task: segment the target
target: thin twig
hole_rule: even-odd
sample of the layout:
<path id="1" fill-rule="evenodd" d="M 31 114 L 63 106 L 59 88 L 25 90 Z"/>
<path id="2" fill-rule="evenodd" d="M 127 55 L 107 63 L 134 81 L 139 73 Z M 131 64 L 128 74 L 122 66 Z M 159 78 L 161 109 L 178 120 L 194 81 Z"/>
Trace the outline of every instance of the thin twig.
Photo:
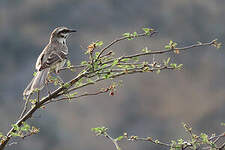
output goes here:
<path id="1" fill-rule="evenodd" d="M 20 120 L 26 112 L 27 110 L 29 100 L 31 96 L 31 93 L 26 99 L 23 110 L 20 115 L 19 118 Z"/>
<path id="2" fill-rule="evenodd" d="M 100 49 L 100 53 L 96 59 L 98 60 L 99 58 L 104 52 L 106 50 L 115 44 L 123 40 L 127 40 L 127 39 L 140 37 L 147 36 L 148 35 L 150 37 L 157 33 L 157 31 L 154 31 L 149 34 L 151 35 L 146 34 L 146 33 L 139 34 L 136 36 L 126 37 L 122 37 L 118 39 L 116 39 L 109 44 L 101 50 Z"/>
<path id="3" fill-rule="evenodd" d="M 117 150 L 121 150 L 121 149 L 116 139 L 112 138 L 106 131 L 104 134 L 106 138 L 110 139 L 113 143 L 115 146 Z"/>
<path id="4" fill-rule="evenodd" d="M 217 136 L 212 137 L 209 139 L 209 141 L 212 141 L 213 139 L 215 139 L 213 142 L 214 143 L 218 142 L 220 138 L 225 137 L 225 132 Z M 216 138 L 216 139 L 215 138 Z"/>
<path id="5" fill-rule="evenodd" d="M 224 150 L 225 146 L 225 143 L 223 143 L 219 149 L 220 150 Z"/>
<path id="6" fill-rule="evenodd" d="M 74 65 L 76 66 L 64 67 L 59 70 L 59 72 L 65 70 L 70 69 L 83 68 L 87 66 L 85 65 Z"/>
<path id="7" fill-rule="evenodd" d="M 94 96 L 108 92 L 108 90 L 101 90 L 95 93 L 85 93 L 77 96 L 69 97 L 65 97 L 53 100 L 51 100 L 45 103 L 45 105 L 49 104 L 49 103 L 62 101 L 76 99 L 77 98 L 90 96 Z"/>
<path id="8" fill-rule="evenodd" d="M 161 54 L 172 52 L 176 49 L 182 51 L 188 50 L 194 48 L 200 47 L 209 46 L 214 44 L 215 40 L 210 41 L 212 42 L 203 43 L 199 44 L 198 42 L 198 44 L 194 44 L 190 46 L 187 46 L 173 49 L 169 49 L 157 50 L 153 50 L 149 52 L 145 53 L 147 52 L 143 52 L 136 54 L 129 55 L 127 56 L 123 56 L 118 58 L 116 58 L 120 61 L 124 59 L 137 57 L 144 56 L 148 55 Z M 112 62 L 116 59 L 114 59 L 101 63 L 104 64 L 112 63 Z"/>

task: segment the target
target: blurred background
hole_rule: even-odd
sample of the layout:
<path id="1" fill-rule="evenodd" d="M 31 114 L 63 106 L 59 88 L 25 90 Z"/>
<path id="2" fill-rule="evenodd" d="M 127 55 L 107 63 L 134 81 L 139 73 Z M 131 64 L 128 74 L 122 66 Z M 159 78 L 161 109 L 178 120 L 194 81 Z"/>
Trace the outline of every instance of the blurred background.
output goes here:
<path id="1" fill-rule="evenodd" d="M 205 42 L 218 38 L 223 44 L 225 40 L 225 0 L 123 0 L 24 0 L 0 0 L 0 123 L 0 131 L 6 133 L 17 118 L 22 109 L 24 101 L 22 95 L 23 90 L 31 79 L 37 57 L 48 42 L 51 31 L 58 26 L 65 26 L 79 30 L 69 38 L 67 42 L 70 52 L 70 59 L 73 64 L 77 64 L 88 58 L 84 53 L 86 47 L 92 42 L 98 40 L 103 40 L 105 44 L 127 32 L 141 31 L 141 27 L 151 27 L 159 31 L 158 35 L 152 39 L 146 38 L 124 42 L 112 48 L 117 55 L 130 54 L 136 53 L 146 46 L 150 49 L 162 49 L 171 40 L 178 42 L 180 46 L 184 46 L 195 43 L 198 41 Z M 124 85 L 112 97 L 107 94 L 99 96 L 82 98 L 79 102 L 65 103 L 56 103 L 48 105 L 45 109 L 38 111 L 28 123 L 40 128 L 40 133 L 24 140 L 13 140 L 20 144 L 9 146 L 7 150 L 59 150 L 63 149 L 70 150 L 99 150 L 103 149 L 114 150 L 114 145 L 106 138 L 94 136 L 90 129 L 99 126 L 105 126 L 110 128 L 109 132 L 114 138 L 125 132 L 143 137 L 150 136 L 165 142 L 187 137 L 181 123 L 185 122 L 190 123 L 196 133 L 206 132 L 210 134 L 215 133 L 219 134 L 225 130 L 220 123 L 225 121 L 225 55 L 223 46 L 220 50 L 211 47 L 209 48 L 198 48 L 175 55 L 156 56 L 156 60 L 160 60 L 164 57 L 170 56 L 172 60 L 184 64 L 184 71 L 163 71 L 158 75 L 151 73 L 131 75 L 122 78 Z M 148 143 L 136 142 L 138 143 L 122 142 L 121 147 L 125 150 L 165 149 L 163 147 Z M 74 76 L 71 72 L 63 72 L 63 78 L 66 82 Z M 94 91 L 102 87 L 102 85 L 91 86 L 87 91 Z M 151 62 L 153 57 L 146 57 L 147 61 Z"/>

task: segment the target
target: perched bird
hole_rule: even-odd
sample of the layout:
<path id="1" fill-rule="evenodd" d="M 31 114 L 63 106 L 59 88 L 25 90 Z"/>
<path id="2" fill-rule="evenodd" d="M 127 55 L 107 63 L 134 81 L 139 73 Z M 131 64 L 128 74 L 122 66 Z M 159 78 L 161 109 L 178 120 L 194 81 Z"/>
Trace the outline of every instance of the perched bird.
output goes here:
<path id="1" fill-rule="evenodd" d="M 29 95 L 36 89 L 42 90 L 45 85 L 47 81 L 47 77 L 50 70 L 54 70 L 57 74 L 59 71 L 64 65 L 66 61 L 68 53 L 68 48 L 66 44 L 66 40 L 69 34 L 73 32 L 76 32 L 76 30 L 65 28 L 67 27 L 57 27 L 51 34 L 49 42 L 42 52 L 39 56 L 36 63 L 36 74 L 26 88 L 23 93 L 24 97 Z"/>

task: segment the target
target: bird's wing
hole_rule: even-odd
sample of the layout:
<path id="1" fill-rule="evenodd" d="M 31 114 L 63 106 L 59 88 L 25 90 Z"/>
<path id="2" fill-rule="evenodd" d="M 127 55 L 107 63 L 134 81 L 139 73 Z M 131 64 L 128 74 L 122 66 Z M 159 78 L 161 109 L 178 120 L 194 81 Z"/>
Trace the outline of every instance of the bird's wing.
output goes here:
<path id="1" fill-rule="evenodd" d="M 44 52 L 44 50 L 39 56 L 36 62 L 36 70 L 39 70 L 43 61 L 45 55 Z"/>
<path id="2" fill-rule="evenodd" d="M 60 62 L 64 60 L 65 59 L 67 59 L 67 53 L 66 53 L 63 51 L 52 51 L 46 59 L 44 62 L 43 59 L 45 56 L 43 55 L 42 59 L 41 57 L 42 62 L 41 60 L 41 65 L 39 69 L 39 71 L 44 70 L 42 69 L 48 68 L 54 64 L 57 64 L 55 63 Z"/>

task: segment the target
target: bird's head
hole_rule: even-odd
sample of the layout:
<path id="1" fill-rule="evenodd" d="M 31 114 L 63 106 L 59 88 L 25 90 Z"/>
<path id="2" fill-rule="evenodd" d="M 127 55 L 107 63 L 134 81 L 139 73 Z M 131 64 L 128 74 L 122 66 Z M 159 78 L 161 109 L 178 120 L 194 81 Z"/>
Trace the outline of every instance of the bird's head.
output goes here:
<path id="1" fill-rule="evenodd" d="M 51 34 L 51 40 L 57 40 L 59 42 L 65 41 L 68 36 L 69 35 L 73 32 L 76 32 L 76 30 L 67 28 L 68 27 L 58 27 L 56 28 L 55 28 L 53 32 Z"/>

